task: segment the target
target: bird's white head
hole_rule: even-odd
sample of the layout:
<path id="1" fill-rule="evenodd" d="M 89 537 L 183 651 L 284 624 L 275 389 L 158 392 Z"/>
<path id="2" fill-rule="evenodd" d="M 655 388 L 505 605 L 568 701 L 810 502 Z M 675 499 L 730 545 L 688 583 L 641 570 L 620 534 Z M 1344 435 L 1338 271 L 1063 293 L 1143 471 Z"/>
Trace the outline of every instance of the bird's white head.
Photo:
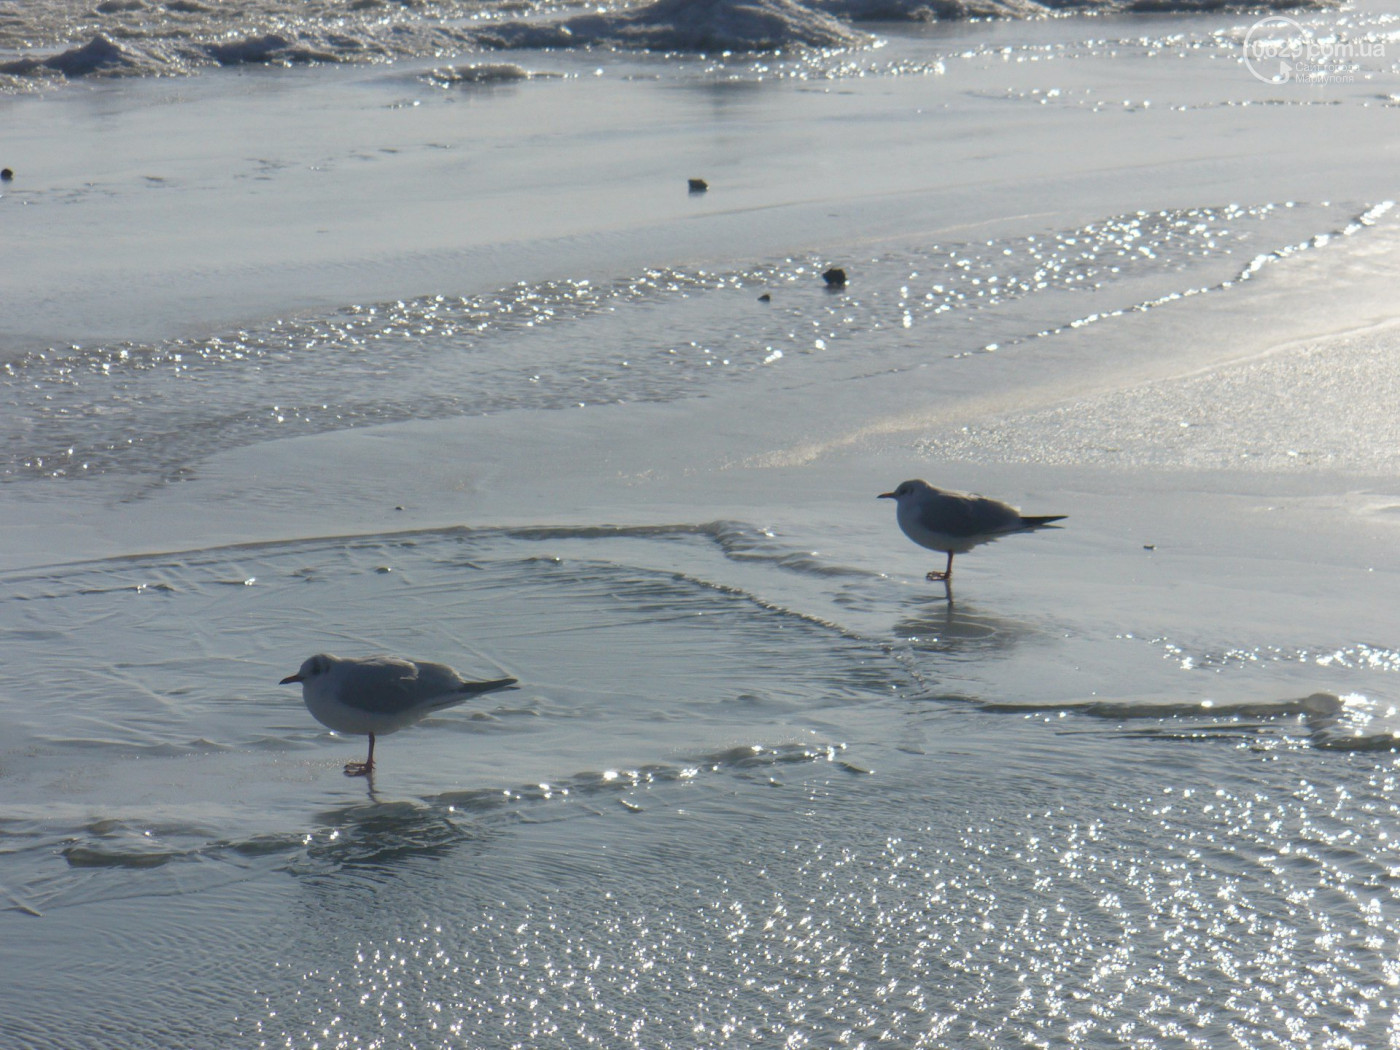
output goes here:
<path id="1" fill-rule="evenodd" d="M 298 672 L 281 680 L 279 684 L 301 683 L 313 680 L 328 673 L 337 662 L 337 658 L 328 654 L 318 654 L 306 659 L 302 664 Z"/>
<path id="2" fill-rule="evenodd" d="M 918 479 L 911 479 L 900 483 L 893 491 L 880 494 L 877 498 L 890 498 L 898 502 L 917 493 L 929 491 L 930 487 L 925 481 Z"/>

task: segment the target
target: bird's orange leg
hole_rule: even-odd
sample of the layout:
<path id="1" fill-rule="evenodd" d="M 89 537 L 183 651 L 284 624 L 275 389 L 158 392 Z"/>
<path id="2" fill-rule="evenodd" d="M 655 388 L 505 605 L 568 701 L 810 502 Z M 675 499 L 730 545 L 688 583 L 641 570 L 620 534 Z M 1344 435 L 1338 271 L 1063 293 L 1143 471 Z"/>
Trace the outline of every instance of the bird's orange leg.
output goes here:
<path id="1" fill-rule="evenodd" d="M 373 759 L 375 742 L 375 734 L 368 734 L 369 743 L 368 752 L 366 761 L 362 763 L 352 762 L 345 764 L 344 773 L 347 777 L 367 777 L 372 775 L 374 768 L 374 763 Z"/>
<path id="2" fill-rule="evenodd" d="M 926 574 L 926 580 L 936 582 L 951 582 L 952 568 L 954 552 L 949 550 L 945 570 L 941 572 L 934 570 Z"/>

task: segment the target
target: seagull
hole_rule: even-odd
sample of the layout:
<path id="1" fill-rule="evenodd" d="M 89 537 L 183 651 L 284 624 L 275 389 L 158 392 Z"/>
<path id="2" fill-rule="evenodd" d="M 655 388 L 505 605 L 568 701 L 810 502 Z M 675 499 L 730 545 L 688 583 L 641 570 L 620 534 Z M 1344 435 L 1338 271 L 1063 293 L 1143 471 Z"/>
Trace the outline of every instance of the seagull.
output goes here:
<path id="1" fill-rule="evenodd" d="M 897 520 L 902 532 L 920 546 L 948 553 L 944 571 L 930 571 L 925 578 L 951 585 L 954 553 L 964 553 L 981 544 L 993 541 L 1004 535 L 1049 527 L 1067 516 L 1024 516 L 1015 508 L 1003 502 L 985 497 L 937 489 L 920 479 L 901 482 L 894 491 L 880 494 L 878 498 L 895 499 L 897 507 Z"/>
<path id="2" fill-rule="evenodd" d="M 282 679 L 279 684 L 302 683 L 304 701 L 311 714 L 330 729 L 342 734 L 369 735 L 367 760 L 345 764 L 345 776 L 372 776 L 376 736 L 400 730 L 439 710 L 459 704 L 475 695 L 512 686 L 518 681 L 513 677 L 487 681 L 466 681 L 449 666 L 385 656 L 346 659 L 320 653 L 305 660 L 297 673 Z"/>

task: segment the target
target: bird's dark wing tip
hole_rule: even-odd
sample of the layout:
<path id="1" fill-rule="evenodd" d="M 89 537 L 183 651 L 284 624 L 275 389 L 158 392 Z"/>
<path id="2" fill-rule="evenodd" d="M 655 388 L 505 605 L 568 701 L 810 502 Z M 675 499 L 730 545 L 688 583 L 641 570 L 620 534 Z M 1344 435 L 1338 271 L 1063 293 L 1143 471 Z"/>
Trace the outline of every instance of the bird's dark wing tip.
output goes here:
<path id="1" fill-rule="evenodd" d="M 518 679 L 511 677 L 495 680 L 464 683 L 461 688 L 461 692 L 472 694 L 485 692 L 514 687 L 518 684 Z"/>

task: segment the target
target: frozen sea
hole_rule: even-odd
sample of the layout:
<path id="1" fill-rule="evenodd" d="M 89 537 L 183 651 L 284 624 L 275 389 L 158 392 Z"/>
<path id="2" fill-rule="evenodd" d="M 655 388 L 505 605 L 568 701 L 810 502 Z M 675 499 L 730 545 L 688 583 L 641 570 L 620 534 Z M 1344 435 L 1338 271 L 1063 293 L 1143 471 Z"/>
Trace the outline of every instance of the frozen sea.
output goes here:
<path id="1" fill-rule="evenodd" d="M 1378 2 L 1273 15 L 1271 66 L 1245 60 L 1266 13 L 1000 10 L 1005 20 L 853 21 L 858 5 L 675 3 L 648 8 L 110 1 L 0 5 L 0 233 L 9 259 L 0 292 L 0 1047 L 904 1047 L 1400 1047 L 1400 420 L 1399 16 Z M 379 741 L 372 781 L 341 775 L 364 741 L 326 732 L 281 679 L 314 652 L 406 655 L 521 684 Z M 1003 498 L 1065 526 L 959 555 L 952 599 L 923 576 L 943 559 L 906 541 L 878 494 L 911 477 Z"/>

